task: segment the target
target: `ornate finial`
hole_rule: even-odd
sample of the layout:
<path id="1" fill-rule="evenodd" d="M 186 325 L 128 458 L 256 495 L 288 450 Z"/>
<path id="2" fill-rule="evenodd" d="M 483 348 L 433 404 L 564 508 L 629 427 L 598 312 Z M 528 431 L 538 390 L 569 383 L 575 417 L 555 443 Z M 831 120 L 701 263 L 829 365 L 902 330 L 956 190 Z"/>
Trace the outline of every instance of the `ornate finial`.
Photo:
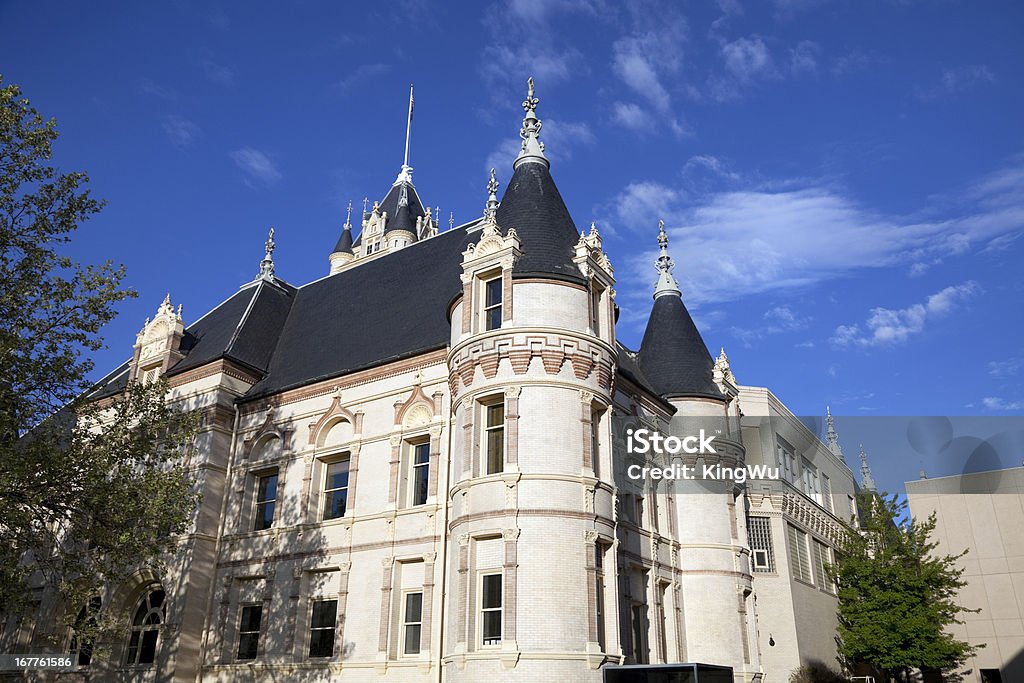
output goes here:
<path id="1" fill-rule="evenodd" d="M 671 273 L 675 265 L 668 253 L 668 238 L 663 220 L 659 220 L 659 230 L 658 241 L 660 249 L 660 253 L 655 265 L 659 275 L 654 294 L 654 298 L 669 294 L 682 296 L 677 282 Z"/>
<path id="2" fill-rule="evenodd" d="M 542 124 L 536 115 L 536 108 L 539 103 L 539 99 L 535 97 L 534 82 L 532 76 L 528 80 L 528 90 L 527 97 L 522 104 L 525 114 L 520 134 L 522 141 L 521 150 L 514 163 L 514 168 L 528 161 L 534 161 L 550 165 L 549 161 L 544 154 L 544 144 L 538 139 Z"/>
<path id="3" fill-rule="evenodd" d="M 274 273 L 274 264 L 272 256 L 276 245 L 273 238 L 275 230 L 271 227 L 268 233 L 268 237 L 265 244 L 265 256 L 260 265 L 260 269 L 258 277 L 262 279 L 273 279 Z"/>
<path id="4" fill-rule="evenodd" d="M 875 485 L 867 459 L 863 444 L 860 444 L 860 468 L 862 480 L 862 488 L 867 491 L 876 491 Z"/>
<path id="5" fill-rule="evenodd" d="M 486 221 L 493 225 L 496 221 L 496 213 L 498 206 L 498 202 L 496 194 L 499 188 L 499 184 L 496 178 L 496 173 L 494 168 L 490 168 L 490 174 L 489 181 L 487 185 L 488 197 L 485 207 L 484 216 Z"/>
<path id="6" fill-rule="evenodd" d="M 450 214 L 448 222 L 449 223 L 449 227 L 450 231 L 453 228 L 454 224 L 454 213 L 453 210 Z"/>
<path id="7" fill-rule="evenodd" d="M 735 390 L 736 380 L 731 370 L 730 363 L 723 346 L 721 347 L 720 354 L 714 363 L 713 372 L 713 379 L 723 393 L 727 393 L 728 385 L 733 385 L 731 389 Z"/>
<path id="8" fill-rule="evenodd" d="M 347 210 L 346 221 L 344 225 L 346 228 L 351 226 L 350 218 L 351 220 L 352 203 L 351 199 L 348 203 Z"/>
<path id="9" fill-rule="evenodd" d="M 434 217 L 434 227 L 439 229 L 440 221 L 440 216 L 441 214 L 439 206 L 435 206 Z"/>
<path id="10" fill-rule="evenodd" d="M 364 195 L 363 204 L 363 211 L 364 217 L 366 214 L 369 201 L 367 197 L 365 196 Z"/>
<path id="11" fill-rule="evenodd" d="M 832 453 L 841 459 L 843 458 L 842 448 L 838 441 L 838 436 L 834 424 L 834 419 L 830 411 L 830 407 L 826 407 L 827 432 L 826 434 L 827 446 Z"/>

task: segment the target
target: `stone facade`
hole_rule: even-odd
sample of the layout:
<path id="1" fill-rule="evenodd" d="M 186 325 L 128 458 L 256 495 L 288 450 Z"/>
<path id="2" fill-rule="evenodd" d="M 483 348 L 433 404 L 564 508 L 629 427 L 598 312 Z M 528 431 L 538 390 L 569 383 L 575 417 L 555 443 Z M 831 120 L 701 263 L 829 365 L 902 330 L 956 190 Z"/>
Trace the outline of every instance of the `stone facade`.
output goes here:
<path id="1" fill-rule="evenodd" d="M 565 247 L 564 265 L 548 266 L 527 223 L 503 225 L 493 175 L 484 217 L 467 225 L 455 298 L 433 302 L 449 316 L 450 336 L 445 346 L 261 394 L 253 390 L 266 376 L 226 352 L 179 373 L 173 363 L 192 354 L 181 342 L 187 330 L 168 300 L 140 335 L 129 371 L 133 377 L 152 370 L 168 375 L 172 399 L 203 412 L 203 426 L 189 457 L 204 501 L 163 575 L 144 572 L 98 596 L 103 609 L 124 615 L 130 625 L 86 666 L 54 678 L 132 681 L 334 680 L 351 681 L 600 681 L 604 664 L 699 661 L 733 667 L 736 681 L 784 680 L 802 662 L 834 659 L 834 592 L 813 574 L 794 576 L 789 526 L 798 530 L 806 552 L 831 552 L 853 479 L 844 462 L 807 431 L 767 389 L 738 386 L 723 353 L 713 365 L 701 340 L 693 350 L 706 375 L 702 390 L 657 392 L 636 368 L 645 359 L 617 343 L 614 269 L 595 226 Z M 672 433 L 677 417 L 720 420 L 718 463 L 779 465 L 780 443 L 799 448 L 792 481 L 722 482 L 708 490 L 666 492 L 623 483 L 630 456 L 612 420 L 651 425 Z M 365 215 L 359 241 L 345 234 L 331 257 L 331 277 L 342 277 L 446 238 L 428 212 L 411 216 L 409 206 L 420 207 L 407 166 L 394 185 L 396 213 L 415 228 L 390 223 L 387 199 Z M 40 593 L 37 616 L 4 628 L 4 651 L 69 651 L 74 638 L 56 626 L 64 607 Z M 531 80 L 516 176 L 549 182 Z M 258 280 L 243 287 L 289 297 L 297 290 L 274 277 L 271 238 Z M 680 308 L 663 230 L 658 296 Z M 831 482 L 831 497 L 803 483 L 810 467 Z M 152 615 L 153 624 L 131 624 L 136 615 Z M 228 347 L 247 324 L 242 317 Z M 748 521 L 758 524 L 755 544 Z"/>

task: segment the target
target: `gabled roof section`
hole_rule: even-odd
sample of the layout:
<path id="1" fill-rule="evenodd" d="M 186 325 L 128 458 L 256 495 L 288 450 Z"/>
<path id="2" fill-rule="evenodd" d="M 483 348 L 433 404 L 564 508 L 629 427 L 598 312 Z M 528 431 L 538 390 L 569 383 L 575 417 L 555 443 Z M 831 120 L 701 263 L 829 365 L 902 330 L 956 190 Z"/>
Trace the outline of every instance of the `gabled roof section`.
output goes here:
<path id="1" fill-rule="evenodd" d="M 497 223 L 504 230 L 515 228 L 522 243 L 522 255 L 514 268 L 514 274 L 520 276 L 551 276 L 577 282 L 584 282 L 578 267 L 572 262 L 579 233 L 545 163 L 520 163 L 515 171 L 497 210 Z"/>
<path id="2" fill-rule="evenodd" d="M 657 393 L 666 398 L 687 397 L 701 397 L 721 400 L 725 398 L 713 380 L 714 362 L 694 322 L 679 296 L 667 295 L 656 297 L 638 355 L 639 366 L 643 374 Z"/>
<path id="3" fill-rule="evenodd" d="M 450 325 L 447 315 L 447 304 L 461 291 L 462 253 L 475 235 L 463 229 L 455 229 L 390 253 L 386 258 L 369 260 L 357 268 L 345 270 L 299 288 L 273 353 L 267 376 L 252 388 L 243 401 L 447 347 L 450 340 Z M 414 273 L 429 273 L 429 277 L 417 278 L 415 288 L 408 285 Z"/>

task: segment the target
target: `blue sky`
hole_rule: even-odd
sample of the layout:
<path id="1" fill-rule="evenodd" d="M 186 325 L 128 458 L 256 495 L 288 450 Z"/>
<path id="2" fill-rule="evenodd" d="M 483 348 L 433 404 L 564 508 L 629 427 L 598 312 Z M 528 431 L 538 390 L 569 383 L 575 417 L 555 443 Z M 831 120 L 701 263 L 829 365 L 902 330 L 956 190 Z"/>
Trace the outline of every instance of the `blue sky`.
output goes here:
<path id="1" fill-rule="evenodd" d="M 383 197 L 402 162 L 408 83 L 417 84 L 411 160 L 420 197 L 460 223 L 482 213 L 488 167 L 497 165 L 499 181 L 510 177 L 527 77 L 534 74 L 553 175 L 579 227 L 597 220 L 616 268 L 621 340 L 636 348 L 649 310 L 658 217 L 665 219 L 685 299 L 713 351 L 725 345 L 740 382 L 771 387 L 797 414 L 820 414 L 828 402 L 836 415 L 1020 414 L 1024 409 L 1024 360 L 1021 263 L 1024 225 L 1024 6 L 1008 2 L 868 2 L 812 0 L 617 3 L 582 0 L 519 0 L 507 3 L 298 3 L 280 7 L 257 3 L 0 3 L 2 69 L 62 131 L 56 161 L 64 168 L 90 171 L 94 191 L 110 205 L 78 233 L 71 251 L 82 260 L 114 259 L 127 265 L 129 283 L 141 294 L 107 330 L 110 349 L 97 356 L 98 373 L 128 357 L 135 333 L 168 291 L 192 321 L 256 275 L 268 225 L 277 227 L 277 274 L 298 285 L 323 276 L 348 203 Z"/>

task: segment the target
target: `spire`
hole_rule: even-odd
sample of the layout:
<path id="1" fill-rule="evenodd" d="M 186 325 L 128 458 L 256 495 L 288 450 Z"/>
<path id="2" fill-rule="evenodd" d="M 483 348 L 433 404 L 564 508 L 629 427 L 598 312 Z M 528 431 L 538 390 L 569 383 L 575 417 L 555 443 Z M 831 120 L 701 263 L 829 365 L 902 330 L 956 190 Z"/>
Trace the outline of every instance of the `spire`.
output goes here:
<path id="1" fill-rule="evenodd" d="M 534 81 L 531 76 L 528 80 L 528 90 L 527 97 L 522 104 L 525 114 L 520 134 L 522 141 L 521 150 L 514 163 L 514 168 L 518 168 L 521 164 L 529 162 L 543 163 L 546 167 L 550 167 L 550 162 L 544 154 L 544 143 L 539 140 L 539 134 L 543 123 L 536 117 L 536 107 L 539 103 L 539 99 L 535 97 Z"/>
<path id="2" fill-rule="evenodd" d="M 260 270 L 258 275 L 258 279 L 273 280 L 274 276 L 274 264 L 272 256 L 275 248 L 274 235 L 274 228 L 270 227 L 265 245 L 265 256 L 260 265 Z"/>
<path id="3" fill-rule="evenodd" d="M 352 250 L 353 242 L 351 220 L 352 204 L 351 199 L 348 203 L 346 219 L 342 233 L 332 253 L 342 253 L 353 254 Z"/>
<path id="4" fill-rule="evenodd" d="M 862 488 L 867 491 L 876 491 L 875 485 L 867 459 L 863 444 L 860 444 L 860 467 L 862 482 Z"/>
<path id="5" fill-rule="evenodd" d="M 681 297 L 681 292 L 677 282 L 671 273 L 675 265 L 668 253 L 668 239 L 663 220 L 659 220 L 659 230 L 658 241 L 660 249 L 660 253 L 655 265 L 659 272 L 659 276 L 653 297 L 657 299 L 664 295 L 672 294 Z"/>
<path id="6" fill-rule="evenodd" d="M 842 459 L 843 455 L 841 446 L 838 441 L 838 436 L 834 424 L 834 419 L 830 412 L 830 408 L 828 405 L 826 408 L 827 434 L 826 432 L 827 446 L 833 454 Z"/>
<path id="7" fill-rule="evenodd" d="M 409 164 L 409 151 L 411 131 L 411 125 L 413 114 L 414 103 L 413 90 L 413 84 L 410 84 L 409 102 L 408 113 L 406 138 L 405 139 L 405 148 L 403 164 L 394 185 L 405 183 L 412 184 L 412 180 L 411 173 L 413 169 Z"/>
<path id="8" fill-rule="evenodd" d="M 489 222 L 494 222 L 499 204 L 496 193 L 499 188 L 499 184 L 496 178 L 495 168 L 491 168 L 489 181 L 487 185 L 488 197 L 485 207 L 484 216 Z"/>

